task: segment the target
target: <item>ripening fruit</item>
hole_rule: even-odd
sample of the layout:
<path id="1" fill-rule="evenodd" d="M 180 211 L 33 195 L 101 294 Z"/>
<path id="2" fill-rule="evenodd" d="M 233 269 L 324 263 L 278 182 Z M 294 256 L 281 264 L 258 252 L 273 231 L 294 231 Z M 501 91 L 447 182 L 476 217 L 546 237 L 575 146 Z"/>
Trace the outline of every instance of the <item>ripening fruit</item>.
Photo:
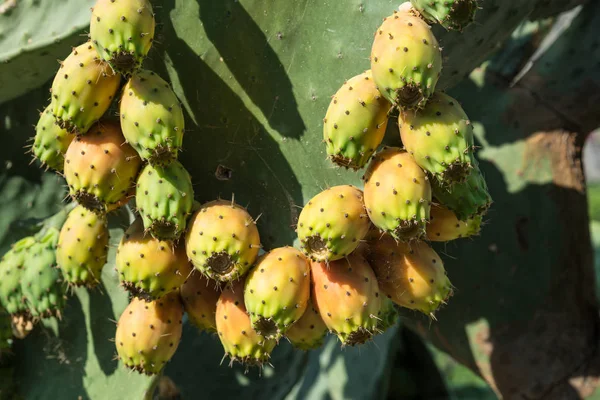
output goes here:
<path id="1" fill-rule="evenodd" d="M 478 235 L 480 231 L 483 218 L 479 215 L 462 222 L 457 218 L 455 213 L 442 205 L 436 205 L 432 204 L 430 218 L 429 222 L 426 229 L 427 239 L 431 241 L 439 241 L 444 242 Z"/>
<path id="2" fill-rule="evenodd" d="M 50 167 L 60 172 L 63 172 L 64 160 L 64 155 L 68 147 L 75 136 L 70 134 L 59 126 L 52 114 L 50 105 L 40 114 L 40 118 L 36 127 L 36 133 L 31 150 L 35 159 L 39 160 L 42 166 Z"/>
<path id="3" fill-rule="evenodd" d="M 300 319 L 296 322 L 286 331 L 285 336 L 294 347 L 303 350 L 309 350 L 321 347 L 327 334 L 328 329 L 319 313 L 314 307 L 311 300 L 309 300 L 306 310 Z"/>
<path id="4" fill-rule="evenodd" d="M 216 332 L 216 321 L 215 317 L 217 301 L 221 293 L 220 287 L 218 282 L 208 279 L 197 271 L 194 271 L 181 287 L 180 291 L 185 311 L 188 315 L 189 319 L 198 329 L 210 332 Z"/>

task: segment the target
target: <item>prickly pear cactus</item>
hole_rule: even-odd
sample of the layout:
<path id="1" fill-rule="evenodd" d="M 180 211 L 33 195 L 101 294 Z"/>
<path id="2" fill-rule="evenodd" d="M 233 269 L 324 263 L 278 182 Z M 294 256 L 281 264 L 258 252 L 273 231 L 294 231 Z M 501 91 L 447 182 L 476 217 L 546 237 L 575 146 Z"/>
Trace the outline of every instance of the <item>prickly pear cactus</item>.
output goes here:
<path id="1" fill-rule="evenodd" d="M 184 307 L 189 319 L 198 329 L 210 332 L 216 332 L 216 322 L 215 317 L 216 309 L 216 305 L 221 292 L 218 282 L 207 279 L 197 271 L 193 271 L 186 280 L 180 289 L 181 297 Z"/>
<path id="2" fill-rule="evenodd" d="M 51 109 L 50 105 L 40 114 L 40 118 L 36 127 L 36 132 L 31 150 L 34 156 L 43 166 L 47 166 L 58 171 L 63 171 L 64 161 L 64 155 L 68 147 L 75 136 L 68 133 L 68 131 L 60 127 L 53 115 Z"/>
<path id="3" fill-rule="evenodd" d="M 30 247 L 34 245 L 36 241 L 34 237 L 27 237 L 16 242 L 6 254 L 4 254 L 0 262 L 0 275 L 2 278 L 0 281 L 0 302 L 9 314 L 17 316 L 29 313 L 27 306 L 23 301 L 23 293 L 21 287 L 21 281 L 23 278 L 26 254 Z"/>
<path id="4" fill-rule="evenodd" d="M 438 23 L 448 30 L 454 30 L 461 31 L 474 21 L 476 12 L 479 6 L 478 0 L 411 0 L 412 4 L 419 13 L 423 17 L 430 23 Z"/>

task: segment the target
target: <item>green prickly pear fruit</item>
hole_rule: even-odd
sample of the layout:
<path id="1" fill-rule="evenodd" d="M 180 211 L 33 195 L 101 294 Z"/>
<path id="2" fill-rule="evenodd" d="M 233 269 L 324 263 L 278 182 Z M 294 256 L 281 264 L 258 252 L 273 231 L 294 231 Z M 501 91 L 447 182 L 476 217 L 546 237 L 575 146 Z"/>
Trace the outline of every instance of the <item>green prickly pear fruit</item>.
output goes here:
<path id="1" fill-rule="evenodd" d="M 448 30 L 455 30 L 460 32 L 474 21 L 478 5 L 476 0 L 411 0 L 412 5 L 420 14 L 424 19 L 430 23 L 438 23 Z"/>
<path id="2" fill-rule="evenodd" d="M 336 334 L 344 346 L 362 344 L 371 339 L 373 335 L 377 333 L 378 317 L 381 306 L 381 300 L 378 283 L 373 270 L 361 254 L 355 253 L 343 259 L 327 263 L 321 262 L 311 262 L 312 284 L 312 299 L 324 322 L 331 332 Z"/>
<path id="3" fill-rule="evenodd" d="M 60 270 L 56 264 L 56 249 L 60 231 L 54 227 L 50 227 L 37 238 L 36 242 L 27 250 L 24 261 L 24 270 L 21 281 L 21 290 L 28 306 L 31 315 L 38 318 L 61 317 L 61 312 L 65 304 L 65 296 L 62 278 Z"/>
<path id="4" fill-rule="evenodd" d="M 14 316 L 27 315 L 28 311 L 27 305 L 23 301 L 23 296 L 21 286 L 21 282 L 24 272 L 24 263 L 27 252 L 36 242 L 34 237 L 26 237 L 13 244 L 10 250 L 4 255 L 0 261 L 0 303 L 6 310 L 10 314 Z"/>
<path id="5" fill-rule="evenodd" d="M 136 177 L 140 166 L 140 160 L 135 151 L 130 146 L 126 144 L 118 124 L 108 121 L 104 121 L 93 126 L 87 135 L 78 137 L 70 144 L 65 156 L 64 173 L 72 198 L 86 208 L 92 211 L 103 213 L 123 199 L 131 188 Z"/>
<path id="6" fill-rule="evenodd" d="M 309 300 L 306 311 L 298 321 L 297 321 L 286 331 L 285 336 L 293 346 L 299 349 L 307 351 L 321 347 L 328 330 L 328 329 L 319 313 L 315 308 L 310 298 Z"/>
<path id="7" fill-rule="evenodd" d="M 147 0 L 97 0 L 92 10 L 92 15 L 90 23 L 90 36 L 95 48 L 102 58 L 107 61 L 116 72 L 127 75 L 138 69 L 151 48 L 154 39 L 155 27 L 155 20 L 151 2 Z"/>
<path id="8" fill-rule="evenodd" d="M 206 276 L 216 281 L 225 282 L 233 281 L 244 275 L 254 263 L 261 247 L 259 234 L 255 221 L 246 210 L 232 201 L 218 200 L 203 204 L 199 210 L 192 216 L 185 238 L 187 255 L 197 270 Z"/>
<path id="9" fill-rule="evenodd" d="M 464 221 L 460 221 L 457 217 L 455 213 L 442 205 L 438 205 L 432 204 L 431 208 L 430 221 L 427 226 L 426 230 L 427 240 L 432 241 L 444 242 L 462 238 L 471 237 L 479 234 L 482 222 L 482 216 L 478 215 Z"/>
<path id="10" fill-rule="evenodd" d="M 245 305 L 255 331 L 265 338 L 278 340 L 294 322 L 300 319 L 306 310 L 310 294 L 310 267 L 308 261 L 301 252 L 292 247 L 284 247 L 275 249 L 260 257 L 246 278 L 244 293 Z"/>
<path id="11" fill-rule="evenodd" d="M 382 95 L 395 106 L 403 110 L 409 110 L 423 107 L 429 97 L 433 94 L 442 69 L 442 60 L 441 49 L 429 26 L 422 19 L 410 12 L 396 12 L 391 16 L 385 18 L 383 23 L 376 31 L 371 53 L 371 67 L 374 81 Z"/>
<path id="12" fill-rule="evenodd" d="M 191 215 L 194 193 L 190 175 L 179 161 L 174 161 L 167 166 L 153 166 L 149 164 L 144 167 L 138 177 L 136 188 L 136 203 L 138 211 L 142 218 L 146 230 L 159 240 L 177 240 L 186 228 L 187 218 Z"/>
<path id="13" fill-rule="evenodd" d="M 363 199 L 363 191 L 351 185 L 342 185 L 329 188 L 314 196 L 302 210 L 298 218 L 297 232 L 304 253 L 314 261 L 334 261 L 345 257 L 354 251 L 369 230 L 370 222 L 365 211 Z"/>
<path id="14" fill-rule="evenodd" d="M 387 235 L 378 240 L 370 241 L 369 261 L 376 274 L 382 291 L 395 303 L 403 307 L 419 311 L 434 318 L 434 312 L 453 294 L 452 286 L 447 276 L 441 258 L 426 242 L 416 241 L 409 243 L 396 242 L 391 236 Z"/>
<path id="15" fill-rule="evenodd" d="M 408 153 L 398 148 L 386 148 L 374 156 L 363 178 L 365 183 L 364 188 L 365 205 L 369 216 L 374 225 L 381 230 L 388 233 L 398 240 L 405 241 L 422 237 L 425 233 L 425 227 L 429 217 L 432 196 L 430 182 L 423 170 L 419 167 Z"/>
<path id="16" fill-rule="evenodd" d="M 178 152 L 182 145 L 184 130 L 184 119 L 183 112 L 177 97 L 167 82 L 152 71 L 142 70 L 132 76 L 124 88 L 121 99 L 120 106 L 121 126 L 126 139 L 140 155 L 145 160 L 154 165 L 166 165 L 177 158 Z"/>
<path id="17" fill-rule="evenodd" d="M 399 315 L 394 303 L 389 297 L 383 297 L 382 300 L 382 304 L 380 312 L 378 318 L 378 329 L 380 332 L 384 332 L 395 325 L 399 319 Z"/>
<path id="18" fill-rule="evenodd" d="M 256 366 L 260 368 L 269 361 L 270 355 L 277 342 L 274 340 L 267 339 L 257 333 L 252 326 L 251 320 L 246 311 L 244 297 L 244 280 L 242 279 L 233 283 L 222 292 L 217 303 L 216 312 L 216 323 L 218 335 L 224 349 L 225 353 L 230 359 L 230 366 L 235 362 L 239 362 L 247 367 Z"/>
<path id="19" fill-rule="evenodd" d="M 142 221 L 138 218 L 127 230 L 122 238 L 117 250 L 116 259 L 116 268 L 123 286 L 133 295 L 149 301 L 160 298 L 170 292 L 177 291 L 193 270 L 187 258 L 183 244 L 157 240 L 150 235 L 145 233 Z"/>
<path id="20" fill-rule="evenodd" d="M 57 263 L 66 282 L 74 286 L 81 286 L 94 287 L 100 282 L 101 272 L 107 260 L 109 233 L 106 216 L 97 214 L 79 205 L 71 210 L 60 232 L 56 254 Z"/>
<path id="21" fill-rule="evenodd" d="M 181 340 L 183 309 L 178 293 L 170 293 L 162 298 L 149 303 L 137 298 L 133 298 L 120 317 L 117 326 L 115 341 L 118 356 L 125 366 L 140 373 L 148 375 L 154 375 L 159 373 L 174 354 Z"/>
<path id="22" fill-rule="evenodd" d="M 369 70 L 345 82 L 333 97 L 324 120 L 324 140 L 327 146 L 327 154 L 334 163 L 340 166 L 356 170 L 363 168 L 382 141 L 386 130 L 388 118 L 387 113 L 392 106 L 378 91 L 372 78 L 372 74 Z"/>
<path id="23" fill-rule="evenodd" d="M 424 108 L 418 112 L 401 112 L 398 119 L 401 137 L 404 148 L 411 154 L 418 165 L 433 175 L 443 185 L 451 185 L 457 182 L 464 182 L 471 171 L 473 166 L 476 162 L 474 158 L 474 142 L 473 131 L 470 121 L 458 101 L 443 93 L 437 91 L 429 100 Z"/>
<path id="24" fill-rule="evenodd" d="M 54 79 L 51 90 L 52 96 L 51 110 L 61 128 L 76 134 L 85 134 L 95 122 L 101 118 L 109 107 L 119 87 L 120 81 L 120 76 L 113 73 L 109 65 L 99 58 L 91 43 L 85 43 L 73 49 L 72 53 L 62 62 L 59 70 Z"/>
<path id="25" fill-rule="evenodd" d="M 476 217 L 484 215 L 492 204 L 492 199 L 488 191 L 487 184 L 479 168 L 476 164 L 465 182 L 456 184 L 449 188 L 440 184 L 433 179 L 432 184 L 433 196 L 446 207 L 455 213 L 457 218 L 461 221 L 467 221 Z"/>
<path id="26" fill-rule="evenodd" d="M 182 286 L 180 290 L 184 308 L 190 320 L 198 329 L 209 332 L 216 332 L 216 322 L 215 317 L 217 301 L 221 293 L 218 282 L 208 279 L 197 271 L 194 270 Z"/>
<path id="27" fill-rule="evenodd" d="M 61 128 L 56 121 L 51 110 L 51 106 L 48 106 L 40 115 L 36 128 L 36 133 L 32 147 L 32 152 L 35 158 L 41 162 L 42 166 L 46 166 L 62 172 L 64 164 L 64 155 L 74 136 L 69 134 L 66 130 Z"/>

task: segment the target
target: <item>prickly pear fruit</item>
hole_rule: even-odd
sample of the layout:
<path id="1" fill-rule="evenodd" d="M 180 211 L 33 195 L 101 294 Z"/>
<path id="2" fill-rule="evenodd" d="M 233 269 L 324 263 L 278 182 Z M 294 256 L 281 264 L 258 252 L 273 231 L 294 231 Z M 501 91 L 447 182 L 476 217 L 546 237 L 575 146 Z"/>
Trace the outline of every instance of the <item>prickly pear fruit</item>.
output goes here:
<path id="1" fill-rule="evenodd" d="M 117 326 L 115 341 L 118 357 L 127 367 L 140 373 L 151 375 L 158 374 L 174 354 L 181 340 L 183 309 L 178 293 L 171 293 L 158 300 L 147 302 L 137 298 L 133 298 L 120 317 Z"/>
<path id="2" fill-rule="evenodd" d="M 247 367 L 254 366 L 262 367 L 265 363 L 268 363 L 271 353 L 276 344 L 276 340 L 269 340 L 258 334 L 253 328 L 249 317 L 246 311 L 244 299 L 244 281 L 240 280 L 233 283 L 222 292 L 217 303 L 216 314 L 216 324 L 218 334 L 226 355 L 230 358 L 230 365 L 237 361 Z"/>
<path id="3" fill-rule="evenodd" d="M 476 162 L 474 158 L 474 142 L 472 126 L 467 116 L 457 100 L 441 92 L 436 92 L 429 100 L 424 108 L 417 113 L 408 111 L 400 113 L 398 120 L 402 142 L 406 150 L 411 154 L 418 165 L 433 175 L 443 185 L 451 185 L 457 182 L 464 182 L 471 171 L 472 167 Z"/>
<path id="4" fill-rule="evenodd" d="M 61 317 L 61 311 L 65 304 L 65 298 L 64 287 L 60 270 L 56 264 L 56 248 L 60 232 L 57 228 L 50 227 L 42 234 L 37 238 L 36 242 L 27 250 L 24 261 L 24 270 L 21 281 L 21 289 L 24 297 L 28 305 L 30 314 L 34 317 L 44 318 L 51 317 Z"/>
<path id="5" fill-rule="evenodd" d="M 71 210 L 60 232 L 56 254 L 57 263 L 66 282 L 74 286 L 81 286 L 94 287 L 99 283 L 102 269 L 106 262 L 108 250 L 109 231 L 106 216 L 97 214 L 79 205 Z"/>
<path id="6" fill-rule="evenodd" d="M 254 220 L 244 208 L 231 201 L 216 200 L 202 205 L 200 209 L 192 216 L 186 235 L 186 246 L 187 256 L 201 273 L 214 280 L 224 282 L 232 281 L 244 275 L 254 263 L 261 247 L 259 233 Z"/>
<path id="7" fill-rule="evenodd" d="M 381 309 L 378 318 L 379 318 L 377 327 L 380 332 L 384 332 L 395 325 L 399 318 L 398 310 L 397 312 L 394 302 L 388 297 L 383 297 Z"/>
<path id="8" fill-rule="evenodd" d="M 140 166 L 140 159 L 132 148 L 126 144 L 118 125 L 113 122 L 105 121 L 93 126 L 87 135 L 78 137 L 70 144 L 65 156 L 64 174 L 72 197 L 76 201 L 89 210 L 101 213 L 107 212 L 108 208 L 122 200 L 132 186 Z"/>
<path id="9" fill-rule="evenodd" d="M 391 16 L 385 18 L 383 23 L 376 31 L 371 53 L 371 67 L 374 80 L 379 90 L 385 98 L 395 106 L 401 109 L 406 110 L 421 108 L 434 91 L 442 69 L 442 60 L 441 49 L 429 26 L 420 18 L 409 12 L 396 12 Z"/>
<path id="10" fill-rule="evenodd" d="M 246 278 L 244 293 L 245 305 L 250 317 L 254 330 L 260 335 L 268 339 L 278 340 L 294 322 L 301 318 L 306 309 L 310 293 L 310 269 L 308 261 L 301 252 L 292 247 L 285 247 L 275 249 L 260 257 Z"/>
<path id="11" fill-rule="evenodd" d="M 187 218 L 191 215 L 194 193 L 190 176 L 186 169 L 177 160 L 166 166 L 153 166 L 149 164 L 144 167 L 138 177 L 136 188 L 136 203 L 139 214 L 142 216 L 145 229 L 151 233 L 154 237 L 160 240 L 176 240 L 185 231 Z"/>
<path id="12" fill-rule="evenodd" d="M 438 205 L 432 204 L 431 208 L 430 221 L 426 228 L 427 240 L 434 241 L 444 242 L 478 235 L 481 229 L 482 217 L 478 215 L 465 221 L 460 221 L 456 216 L 456 214 L 442 205 Z"/>
<path id="13" fill-rule="evenodd" d="M 190 320 L 198 329 L 210 332 L 216 332 L 216 322 L 215 317 L 217 301 L 221 293 L 220 288 L 218 283 L 205 277 L 197 271 L 194 270 L 182 286 L 180 290 L 184 308 Z"/>
<path id="14" fill-rule="evenodd" d="M 367 233 L 370 226 L 370 222 L 366 214 L 363 199 L 363 191 L 351 185 L 342 185 L 329 188 L 313 197 L 303 209 L 300 214 L 297 227 L 298 236 L 303 250 L 307 256 L 316 261 L 331 261 L 341 259 L 353 252 Z"/>
<path id="15" fill-rule="evenodd" d="M 466 221 L 475 217 L 484 215 L 492 204 L 492 199 L 488 191 L 487 185 L 482 173 L 476 165 L 467 178 L 466 182 L 455 184 L 449 188 L 432 179 L 432 188 L 434 197 L 446 207 L 455 213 L 457 218 L 462 221 Z"/>
<path id="16" fill-rule="evenodd" d="M 36 242 L 34 237 L 26 237 L 13 244 L 10 250 L 4 255 L 0 261 L 0 304 L 2 304 L 8 313 L 14 316 L 24 315 L 28 314 L 27 304 L 23 302 L 23 296 L 21 288 L 21 282 L 24 272 L 25 267 L 24 263 L 27 252 Z"/>
<path id="17" fill-rule="evenodd" d="M 178 152 L 182 145 L 184 130 L 184 116 L 178 99 L 168 83 L 152 71 L 142 70 L 131 77 L 123 90 L 120 105 L 121 126 L 126 139 L 140 155 L 143 159 L 154 165 L 165 165 L 177 158 Z"/>
<path id="18" fill-rule="evenodd" d="M 40 115 L 36 128 L 36 133 L 33 144 L 31 149 L 35 159 L 37 159 L 41 162 L 42 166 L 46 166 L 62 172 L 64 164 L 64 155 L 74 136 L 70 134 L 59 126 L 54 117 L 51 110 L 51 106 L 48 106 Z"/>
<path id="19" fill-rule="evenodd" d="M 431 186 L 427 176 L 408 153 L 398 148 L 386 148 L 374 156 L 363 178 L 364 182 L 365 204 L 370 219 L 377 228 L 388 233 L 398 240 L 409 240 L 422 237 L 425 233 L 425 226 L 429 218 L 431 198 Z"/>
<path id="20" fill-rule="evenodd" d="M 193 270 L 188 260 L 182 243 L 175 244 L 171 242 L 158 240 L 145 233 L 142 221 L 138 218 L 127 230 L 123 236 L 117 250 L 116 259 L 116 267 L 122 284 L 130 293 L 147 301 L 157 299 L 169 293 L 178 290 Z"/>
<path id="21" fill-rule="evenodd" d="M 476 0 L 411 0 L 412 5 L 421 15 L 424 19 L 430 23 L 438 23 L 448 30 L 452 30 L 461 31 L 474 21 L 478 5 Z"/>
<path id="22" fill-rule="evenodd" d="M 355 169 L 360 169 L 365 165 L 382 141 L 387 127 L 387 113 L 391 107 L 390 103 L 379 93 L 372 78 L 372 74 L 370 70 L 356 76 L 345 82 L 333 97 L 324 120 L 324 140 L 327 146 L 327 154 L 334 163 L 340 166 Z"/>
<path id="23" fill-rule="evenodd" d="M 11 324 L 11 317 L 9 313 L 0 306 L 0 362 L 2 362 L 3 355 L 11 349 L 13 341 L 13 334 Z"/>
<path id="24" fill-rule="evenodd" d="M 90 37 L 96 49 L 102 58 L 108 62 L 115 71 L 126 75 L 133 72 L 141 66 L 143 60 L 151 48 L 154 39 L 155 21 L 152 6 L 150 0 L 98 0 L 92 9 L 92 15 L 90 25 Z"/>
<path id="25" fill-rule="evenodd" d="M 73 49 L 72 53 L 62 62 L 59 70 L 54 79 L 51 91 L 52 95 L 51 110 L 61 128 L 76 134 L 85 134 L 95 122 L 101 118 L 109 107 L 119 87 L 120 81 L 120 76 L 113 73 L 109 65 L 100 59 L 91 43 L 85 43 Z"/>
<path id="26" fill-rule="evenodd" d="M 309 350 L 321 347 L 328 330 L 319 313 L 315 308 L 311 300 L 309 299 L 306 311 L 298 321 L 297 321 L 286 331 L 285 336 L 290 342 L 295 347 L 302 350 Z"/>
<path id="27" fill-rule="evenodd" d="M 325 324 L 329 330 L 337 335 L 343 345 L 355 345 L 365 343 L 377 332 L 378 316 L 381 306 L 381 298 L 376 277 L 372 269 L 361 254 L 353 253 L 349 257 L 329 263 L 319 262 L 311 262 L 311 268 L 313 285 L 311 297 Z"/>
<path id="28" fill-rule="evenodd" d="M 380 239 L 370 242 L 369 261 L 376 274 L 382 291 L 395 303 L 403 307 L 419 311 L 433 318 L 435 312 L 452 295 L 452 286 L 446 274 L 442 261 L 436 252 L 425 242 L 415 241 L 408 243 L 396 242 L 391 236 L 387 235 Z"/>

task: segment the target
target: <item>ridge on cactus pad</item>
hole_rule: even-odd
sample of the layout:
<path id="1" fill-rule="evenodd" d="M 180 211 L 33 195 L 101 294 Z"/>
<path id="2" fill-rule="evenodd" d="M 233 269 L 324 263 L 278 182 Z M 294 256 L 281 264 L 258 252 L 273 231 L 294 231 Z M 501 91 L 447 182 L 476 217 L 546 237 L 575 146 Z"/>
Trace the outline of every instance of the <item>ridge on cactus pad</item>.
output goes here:
<path id="1" fill-rule="evenodd" d="M 218 282 L 206 278 L 198 271 L 194 270 L 189 276 L 180 289 L 181 296 L 185 311 L 191 321 L 198 329 L 210 332 L 216 332 L 216 322 L 215 315 L 217 302 L 221 293 L 221 289 Z"/>
<path id="2" fill-rule="evenodd" d="M 60 68 L 55 77 L 51 89 L 52 97 L 51 110 L 61 128 L 76 134 L 85 134 L 95 122 L 99 120 L 108 109 L 119 87 L 120 81 L 120 76 L 113 73 L 109 65 L 99 58 L 91 43 L 85 43 L 73 49 L 72 53 L 62 62 Z"/>
<path id="3" fill-rule="evenodd" d="M 372 78 L 372 74 L 369 70 L 346 81 L 333 97 L 324 119 L 323 131 L 328 157 L 337 165 L 353 169 L 360 169 L 365 165 L 382 141 L 387 127 L 387 113 L 392 106 L 378 91 Z"/>
<path id="4" fill-rule="evenodd" d="M 126 75 L 131 73 L 138 69 L 151 47 L 154 39 L 155 27 L 155 20 L 151 2 L 147 0 L 98 0 L 92 9 L 92 15 L 90 23 L 90 37 L 96 49 L 103 59 L 107 61 L 116 72 Z"/>
<path id="5" fill-rule="evenodd" d="M 438 23 L 448 30 L 455 30 L 460 32 L 474 21 L 476 12 L 478 8 L 478 4 L 477 0 L 411 0 L 412 5 L 420 14 L 426 20 L 431 23 Z"/>
<path id="6" fill-rule="evenodd" d="M 185 239 L 186 251 L 188 256 L 195 268 L 208 277 L 217 281 L 230 282 L 244 275 L 256 260 L 261 247 L 259 234 L 255 221 L 245 209 L 231 201 L 217 200 L 203 204 L 191 218 Z"/>
<path id="7" fill-rule="evenodd" d="M 421 19 L 410 12 L 395 11 L 393 15 L 387 17 L 376 32 L 371 52 L 371 69 L 375 83 L 383 96 L 394 106 L 403 110 L 409 110 L 422 108 L 433 93 L 441 73 L 442 65 L 441 49 L 429 26 Z"/>
<path id="8" fill-rule="evenodd" d="M 182 334 L 182 324 L 183 310 L 178 293 L 171 293 L 160 299 L 148 302 L 134 297 L 121 315 L 117 324 L 115 343 L 119 359 L 129 368 L 138 372 L 150 375 L 158 374 L 172 357 L 180 342 Z"/>
<path id="9" fill-rule="evenodd" d="M 51 110 L 51 106 L 49 106 L 40 114 L 40 118 L 36 126 L 36 133 L 32 147 L 32 152 L 35 158 L 41 162 L 42 166 L 46 166 L 62 172 L 64 164 L 64 155 L 69 145 L 75 136 L 70 134 L 64 129 L 59 126 L 54 117 Z"/>
<path id="10" fill-rule="evenodd" d="M 369 218 L 366 214 L 363 199 L 363 191 L 351 185 L 341 185 L 326 189 L 313 197 L 303 208 L 298 219 L 297 232 L 304 253 L 314 261 L 331 261 L 343 258 L 354 251 L 368 231 L 370 224 Z"/>

